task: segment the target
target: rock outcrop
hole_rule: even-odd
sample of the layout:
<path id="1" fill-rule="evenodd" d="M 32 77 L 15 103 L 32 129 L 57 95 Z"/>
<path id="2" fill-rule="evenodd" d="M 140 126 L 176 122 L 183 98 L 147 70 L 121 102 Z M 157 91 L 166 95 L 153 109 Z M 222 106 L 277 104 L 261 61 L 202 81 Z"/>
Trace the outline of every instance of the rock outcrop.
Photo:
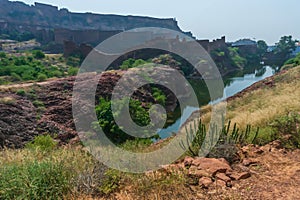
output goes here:
<path id="1" fill-rule="evenodd" d="M 76 77 L 70 77 L 44 82 L 32 84 L 22 84 L 13 86 L 9 86 L 1 91 L 0 96 L 0 146 L 14 147 L 19 148 L 31 140 L 38 134 L 50 134 L 56 137 L 61 143 L 68 143 L 71 139 L 76 138 L 77 134 L 73 120 L 72 107 L 72 103 L 73 85 Z M 106 72 L 98 75 L 94 74 L 88 74 L 80 83 L 83 87 L 88 87 L 99 80 L 97 90 L 95 96 L 97 104 L 98 97 L 110 98 L 116 84 L 125 73 L 127 71 L 119 71 L 115 70 Z M 134 93 L 132 97 L 146 103 L 158 103 L 152 95 L 151 87 L 145 86 Z M 161 89 L 166 95 L 165 107 L 168 113 L 172 111 L 177 107 L 177 97 L 167 89 L 163 87 Z M 158 67 L 152 72 L 163 80 L 168 70 Z M 136 80 L 131 80 L 129 75 L 124 84 L 135 83 Z M 19 90 L 24 90 L 25 93 L 20 94 Z M 185 92 L 186 96 L 189 93 Z"/>

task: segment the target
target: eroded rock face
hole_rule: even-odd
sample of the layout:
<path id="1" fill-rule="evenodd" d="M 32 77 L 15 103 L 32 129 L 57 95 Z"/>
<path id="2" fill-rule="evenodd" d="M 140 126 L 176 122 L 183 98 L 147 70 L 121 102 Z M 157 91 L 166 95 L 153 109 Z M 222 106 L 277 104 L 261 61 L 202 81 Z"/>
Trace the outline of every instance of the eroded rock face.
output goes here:
<path id="1" fill-rule="evenodd" d="M 6 146 L 16 148 L 20 148 L 25 141 L 29 141 L 33 139 L 36 134 L 36 126 L 37 122 L 36 115 L 36 109 L 33 105 L 31 101 L 17 95 L 11 94 L 6 94 L 0 93 L 0 147 Z"/>
<path id="2" fill-rule="evenodd" d="M 33 139 L 36 135 L 43 134 L 47 134 L 56 135 L 58 140 L 62 143 L 67 143 L 72 139 L 77 137 L 77 133 L 75 129 L 72 110 L 72 103 L 73 85 L 75 81 L 75 77 L 70 77 L 39 83 L 24 86 L 22 84 L 11 87 L 0 93 L 0 145 L 4 146 L 20 148 Z M 109 71 L 101 75 L 89 74 L 80 80 L 81 88 L 88 88 L 94 81 L 99 82 L 95 97 L 96 103 L 100 97 L 109 98 L 116 84 L 126 71 Z M 137 91 L 133 94 L 132 98 L 137 99 L 143 102 L 154 103 L 158 103 L 152 95 L 150 86 Z M 165 104 L 168 112 L 173 111 L 177 105 L 177 98 L 168 90 L 161 88 L 165 93 L 167 97 Z M 152 72 L 160 78 L 164 79 L 164 73 L 160 73 L 165 69 L 159 68 Z M 20 87 L 26 91 L 26 95 L 18 95 L 16 94 Z M 128 78 L 128 85 L 136 81 Z M 37 100 L 42 105 L 33 105 Z"/>

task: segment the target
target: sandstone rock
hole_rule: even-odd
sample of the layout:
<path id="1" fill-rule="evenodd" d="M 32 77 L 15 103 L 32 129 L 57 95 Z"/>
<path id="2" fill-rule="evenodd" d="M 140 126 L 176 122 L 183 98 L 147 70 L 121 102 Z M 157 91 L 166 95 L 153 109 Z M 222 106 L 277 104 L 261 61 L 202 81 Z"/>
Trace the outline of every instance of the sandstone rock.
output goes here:
<path id="1" fill-rule="evenodd" d="M 201 169 L 206 171 L 213 176 L 217 174 L 215 173 L 221 172 L 219 173 L 224 173 L 227 171 L 228 171 L 232 170 L 229 164 L 225 162 L 214 158 L 196 158 L 193 162 L 192 164 L 198 167 L 198 169 Z"/>
<path id="2" fill-rule="evenodd" d="M 228 165 L 230 165 L 228 161 L 224 158 L 219 158 L 218 160 Z"/>
<path id="3" fill-rule="evenodd" d="M 223 188 L 227 187 L 226 182 L 222 180 L 216 180 L 216 185 Z"/>
<path id="4" fill-rule="evenodd" d="M 226 174 L 222 173 L 217 173 L 215 177 L 219 180 L 221 180 L 227 183 L 230 182 L 231 182 L 231 178 L 229 178 Z"/>
<path id="5" fill-rule="evenodd" d="M 200 177 L 199 184 L 200 186 L 206 188 L 208 188 L 211 184 L 212 186 L 213 182 L 211 178 L 206 177 L 202 177 L 201 179 Z"/>
<path id="6" fill-rule="evenodd" d="M 235 168 L 234 166 L 235 170 L 245 172 L 249 172 L 250 170 L 250 169 L 242 164 L 237 164 L 236 166 L 235 164 Z"/>
<path id="7" fill-rule="evenodd" d="M 243 172 L 241 173 L 233 173 L 229 175 L 232 180 L 239 180 L 246 179 L 252 176 L 251 175 L 249 172 Z"/>
<path id="8" fill-rule="evenodd" d="M 192 157 L 186 157 L 183 162 L 185 167 L 190 166 L 191 166 L 194 160 Z"/>
<path id="9" fill-rule="evenodd" d="M 244 159 L 242 163 L 244 166 L 249 166 L 253 164 L 257 164 L 258 162 L 258 160 L 250 158 L 248 159 Z"/>
<path id="10" fill-rule="evenodd" d="M 189 170 L 189 175 L 191 175 L 199 177 L 211 177 L 210 173 L 204 170 L 200 169 L 199 170 L 196 166 L 192 166 Z"/>
<path id="11" fill-rule="evenodd" d="M 259 148 L 260 149 L 256 149 L 254 152 L 255 154 L 259 154 L 259 155 L 264 153 L 264 151 L 263 150 Z"/>

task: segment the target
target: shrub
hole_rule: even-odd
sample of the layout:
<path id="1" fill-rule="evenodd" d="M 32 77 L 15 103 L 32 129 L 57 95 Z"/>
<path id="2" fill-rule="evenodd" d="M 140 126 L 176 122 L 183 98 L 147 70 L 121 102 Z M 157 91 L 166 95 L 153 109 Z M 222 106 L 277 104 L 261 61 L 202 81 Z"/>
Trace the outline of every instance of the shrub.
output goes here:
<path id="1" fill-rule="evenodd" d="M 42 151 L 38 148 L 30 149 L 26 148 L 22 149 L 5 149 L 0 152 L 0 154 L 5 156 L 0 156 L 0 199 L 81 199 L 82 196 L 99 195 L 103 180 L 106 179 L 104 174 L 107 170 L 107 167 L 95 160 L 89 153 L 78 148 L 71 148 L 66 147 L 62 148 L 57 148 L 47 151 Z"/>
<path id="2" fill-rule="evenodd" d="M 48 72 L 48 76 L 51 77 L 55 77 L 59 78 L 63 76 L 63 73 L 61 71 L 57 70 L 53 70 L 53 71 Z"/>
<path id="3" fill-rule="evenodd" d="M 206 130 L 206 126 L 200 121 L 198 122 L 194 121 L 194 125 L 190 125 L 189 131 L 186 126 L 187 135 L 186 140 L 186 144 L 184 144 L 182 140 L 181 144 L 180 144 L 183 149 L 186 150 L 188 155 L 195 156 L 199 156 L 200 153 L 209 153 L 207 156 L 217 158 L 224 158 L 231 163 L 237 159 L 237 152 L 238 150 L 236 145 L 240 145 L 240 146 L 248 144 L 253 144 L 257 138 L 259 131 L 259 127 L 254 134 L 251 134 L 251 127 L 252 126 L 248 125 L 245 131 L 240 131 L 236 123 L 231 129 L 231 121 L 229 121 L 227 126 L 223 126 L 220 134 L 216 133 L 217 129 L 216 125 L 211 125 L 208 133 Z M 199 152 L 203 146 L 205 150 L 210 150 L 210 152 Z M 209 139 L 204 144 L 206 137 Z M 218 138 L 214 138 L 217 134 Z M 216 144 L 215 147 L 211 145 Z M 208 144 L 207 148 L 204 147 Z M 212 147 L 211 149 L 207 149 L 210 147 Z"/>
<path id="4" fill-rule="evenodd" d="M 26 95 L 26 91 L 24 89 L 21 89 L 17 90 L 16 94 L 20 96 L 25 96 Z"/>
<path id="5" fill-rule="evenodd" d="M 78 68 L 74 67 L 69 67 L 68 71 L 68 75 L 73 76 L 77 75 L 77 74 L 79 70 Z"/>
<path id="6" fill-rule="evenodd" d="M 72 176 L 69 171 L 69 170 L 65 168 L 63 164 L 59 162 L 47 161 L 37 162 L 39 161 L 35 161 L 17 165 L 19 164 L 12 164 L 0 167 L 0 195 L 1 199 L 63 199 L 63 196 L 67 194 L 71 189 L 70 181 Z"/>
<path id="7" fill-rule="evenodd" d="M 0 52 L 0 58 L 6 58 L 6 53 L 4 52 Z"/>
<path id="8" fill-rule="evenodd" d="M 100 188 L 100 191 L 105 194 L 109 194 L 116 190 L 119 186 L 119 184 L 121 177 L 121 173 L 119 171 L 111 169 L 112 170 L 107 170 L 107 172 L 105 174 L 105 180 L 104 178 L 103 183 Z"/>
<path id="9" fill-rule="evenodd" d="M 81 62 L 80 58 L 72 56 L 70 57 L 68 57 L 66 63 L 68 66 L 75 67 L 79 67 L 81 63 Z"/>
<path id="10" fill-rule="evenodd" d="M 13 72 L 12 74 L 11 72 L 11 75 L 12 81 L 18 82 L 16 81 L 22 81 L 22 80 L 21 76 Z"/>
<path id="11" fill-rule="evenodd" d="M 161 105 L 165 105 L 167 97 L 166 96 L 163 92 L 163 91 L 155 87 L 153 87 L 152 90 L 153 94 L 152 94 L 156 102 L 160 103 Z"/>
<path id="12" fill-rule="evenodd" d="M 48 78 L 45 74 L 41 73 L 39 73 L 37 77 L 37 81 L 41 82 L 46 80 Z"/>
<path id="13" fill-rule="evenodd" d="M 35 139 L 31 142 L 27 144 L 26 143 L 26 148 L 33 149 L 38 149 L 44 151 L 48 151 L 52 150 L 56 147 L 58 143 L 49 135 L 42 135 L 35 137 Z"/>
<path id="14" fill-rule="evenodd" d="M 287 148 L 292 148 L 297 147 L 295 148 L 300 148 L 300 114 L 298 113 L 293 112 L 289 112 L 284 116 L 280 117 L 274 120 L 274 121 L 271 125 L 276 131 L 278 135 L 277 137 L 280 139 Z"/>
<path id="15" fill-rule="evenodd" d="M 35 107 L 39 108 L 40 107 L 44 107 L 44 103 L 42 101 L 36 100 L 32 102 Z"/>
<path id="16" fill-rule="evenodd" d="M 93 127 L 96 131 L 97 130 L 97 126 L 95 125 L 99 124 L 102 129 L 104 133 L 106 133 L 109 139 L 110 139 L 117 144 L 121 144 L 127 141 L 127 140 L 131 140 L 135 139 L 134 137 L 127 134 L 123 132 L 120 128 L 115 122 L 113 114 L 111 108 L 111 102 L 102 98 L 101 98 L 99 103 L 96 107 L 96 113 L 98 118 L 98 122 L 95 122 Z M 137 125 L 141 126 L 145 126 L 149 124 L 150 123 L 150 119 L 149 114 L 147 108 L 142 107 L 142 103 L 137 100 L 130 99 L 129 111 L 132 119 Z M 129 105 L 125 105 L 125 99 L 123 99 L 118 101 L 116 105 L 118 105 L 118 114 L 121 114 L 123 109 Z M 154 136 L 156 138 L 157 136 L 158 135 Z"/>
<path id="17" fill-rule="evenodd" d="M 33 54 L 34 58 L 38 59 L 42 59 L 45 58 L 45 54 L 41 51 L 39 50 L 37 50 L 33 52 Z"/>
<path id="18" fill-rule="evenodd" d="M 147 63 L 147 62 L 141 59 L 136 60 L 132 58 L 129 59 L 123 62 L 121 66 L 120 65 L 120 69 L 125 70 L 132 68 L 140 67 L 145 64 Z"/>
<path id="19" fill-rule="evenodd" d="M 27 81 L 30 80 L 35 80 L 34 74 L 33 76 L 34 71 L 30 70 L 26 71 L 25 70 L 22 74 L 22 79 Z"/>

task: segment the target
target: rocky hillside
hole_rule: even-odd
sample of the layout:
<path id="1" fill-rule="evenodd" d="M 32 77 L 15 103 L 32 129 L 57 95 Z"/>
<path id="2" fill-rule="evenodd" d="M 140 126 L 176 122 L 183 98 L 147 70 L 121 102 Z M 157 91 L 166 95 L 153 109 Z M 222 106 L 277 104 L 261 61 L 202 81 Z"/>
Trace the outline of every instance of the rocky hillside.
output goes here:
<path id="1" fill-rule="evenodd" d="M 66 143 L 76 137 L 75 127 L 73 122 L 72 107 L 72 99 L 73 85 L 76 77 L 70 77 L 61 79 L 51 80 L 46 82 L 22 84 L 3 86 L 0 87 L 0 145 L 19 148 L 39 134 L 45 134 L 57 135 L 57 139 L 62 143 Z M 115 85 L 122 76 L 125 71 L 110 71 L 100 75 L 95 75 L 91 74 L 85 79 L 81 81 L 82 87 L 88 87 L 94 81 L 100 80 L 98 85 L 101 85 L 101 89 L 97 89 L 96 100 L 102 97 L 109 98 Z M 150 103 L 159 103 L 152 95 L 150 87 L 144 87 L 140 90 L 133 94 L 133 98 L 138 99 L 143 102 Z M 166 95 L 165 107 L 169 112 L 175 109 L 177 105 L 177 98 L 168 89 L 160 88 Z M 169 72 L 161 68 L 155 68 L 155 73 L 163 79 L 163 75 L 162 71 Z M 131 83 L 134 80 L 126 80 Z"/>

